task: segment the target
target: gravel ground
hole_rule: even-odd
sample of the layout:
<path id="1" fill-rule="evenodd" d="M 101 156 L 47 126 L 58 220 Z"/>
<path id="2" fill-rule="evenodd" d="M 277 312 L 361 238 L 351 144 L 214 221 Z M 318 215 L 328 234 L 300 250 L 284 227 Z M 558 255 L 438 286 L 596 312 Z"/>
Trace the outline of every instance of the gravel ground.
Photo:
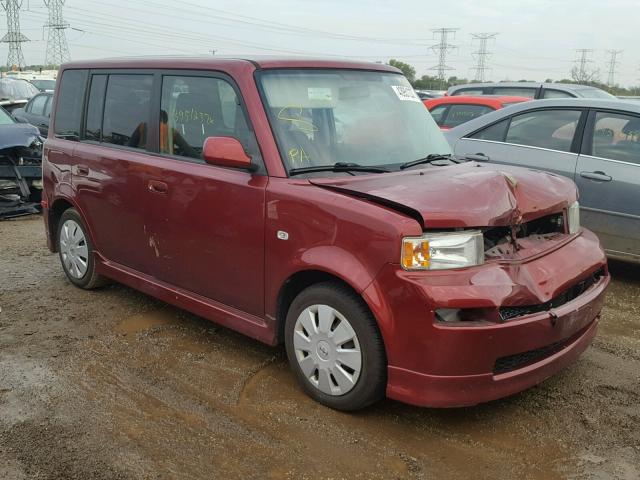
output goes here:
<path id="1" fill-rule="evenodd" d="M 355 415 L 331 411 L 308 399 L 295 384 L 282 349 L 268 347 L 118 284 L 88 293 L 71 286 L 65 279 L 56 257 L 46 250 L 42 220 L 38 216 L 0 223 L 0 479 L 83 479 L 341 478 L 550 479 L 639 479 L 640 468 L 640 267 L 616 263 L 610 265 L 614 276 L 596 341 L 576 364 L 541 385 L 512 397 L 471 408 L 435 410 L 412 407 L 388 400 Z"/>

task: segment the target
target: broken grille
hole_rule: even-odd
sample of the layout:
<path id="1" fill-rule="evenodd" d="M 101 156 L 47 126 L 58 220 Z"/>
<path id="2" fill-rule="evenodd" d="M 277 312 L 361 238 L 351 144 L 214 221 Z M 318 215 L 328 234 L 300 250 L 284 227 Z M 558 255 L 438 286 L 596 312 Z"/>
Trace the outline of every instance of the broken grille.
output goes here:
<path id="1" fill-rule="evenodd" d="M 604 274 L 604 268 L 601 268 L 587 278 L 579 282 L 552 299 L 542 304 L 523 306 L 511 306 L 501 307 L 499 311 L 501 321 L 507 321 L 522 316 L 547 311 L 565 304 L 581 295 L 598 281 Z"/>

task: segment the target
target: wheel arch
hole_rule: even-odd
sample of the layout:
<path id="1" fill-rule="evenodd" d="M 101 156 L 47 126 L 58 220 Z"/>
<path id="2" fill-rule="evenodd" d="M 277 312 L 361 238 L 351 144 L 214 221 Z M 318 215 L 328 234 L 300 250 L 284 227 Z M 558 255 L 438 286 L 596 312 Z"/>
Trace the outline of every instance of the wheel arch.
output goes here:
<path id="1" fill-rule="evenodd" d="M 360 298 L 369 311 L 380 328 L 378 320 L 372 308 L 362 294 L 362 291 L 357 288 L 337 273 L 317 268 L 313 269 L 307 269 L 298 271 L 289 276 L 282 284 L 278 293 L 276 304 L 276 342 L 279 344 L 284 342 L 284 328 L 287 314 L 294 299 L 303 291 L 313 285 L 326 282 L 332 282 L 337 283 L 348 289 Z"/>
<path id="2" fill-rule="evenodd" d="M 52 252 L 57 252 L 57 236 L 59 221 L 64 212 L 70 208 L 74 208 L 83 220 L 85 228 L 90 239 L 95 248 L 94 236 L 91 228 L 88 223 L 83 211 L 69 198 L 65 196 L 61 196 L 53 200 L 48 210 L 48 220 L 50 241 L 53 248 Z"/>

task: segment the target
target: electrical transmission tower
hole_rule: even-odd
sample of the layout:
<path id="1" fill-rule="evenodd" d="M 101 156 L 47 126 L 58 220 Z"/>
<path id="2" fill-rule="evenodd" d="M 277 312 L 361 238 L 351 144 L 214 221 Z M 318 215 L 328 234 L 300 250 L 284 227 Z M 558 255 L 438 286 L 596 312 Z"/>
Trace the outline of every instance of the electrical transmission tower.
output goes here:
<path id="1" fill-rule="evenodd" d="M 578 56 L 574 64 L 576 64 L 572 70 L 572 79 L 579 82 L 588 82 L 594 80 L 598 72 L 592 69 L 588 66 L 594 62 L 589 57 L 595 51 L 592 49 L 575 49 Z"/>
<path id="2" fill-rule="evenodd" d="M 22 5 L 22 0 L 3 0 L 2 5 L 6 12 L 7 20 L 7 32 L 0 40 L 3 43 L 7 43 L 9 47 L 7 61 L 7 67 L 11 69 L 15 67 L 20 68 L 25 66 L 24 56 L 22 52 L 21 43 L 28 41 L 30 40 L 20 32 L 19 11 Z"/>
<path id="3" fill-rule="evenodd" d="M 488 60 L 490 56 L 491 52 L 488 51 L 488 44 L 489 40 L 493 40 L 499 33 L 475 33 L 471 35 L 473 40 L 479 40 L 479 46 L 478 50 L 472 53 L 472 54 L 476 61 L 475 72 L 473 79 L 482 82 L 486 81 L 486 77 L 485 73 L 491 69 L 488 65 Z"/>
<path id="4" fill-rule="evenodd" d="M 606 50 L 609 55 L 609 62 L 607 82 L 608 87 L 614 86 L 614 80 L 616 72 L 616 67 L 618 63 L 617 59 L 618 55 L 622 54 L 623 50 Z"/>
<path id="5" fill-rule="evenodd" d="M 428 69 L 431 70 L 436 70 L 442 88 L 446 80 L 445 76 L 445 72 L 454 69 L 446 64 L 446 58 L 449 53 L 457 48 L 454 44 L 449 43 L 449 39 L 455 36 L 455 32 L 459 29 L 455 28 L 441 28 L 437 29 L 433 29 L 434 37 L 439 37 L 439 42 L 430 48 L 438 55 L 438 64 L 435 66 Z"/>
<path id="6" fill-rule="evenodd" d="M 48 21 L 45 25 L 48 30 L 48 35 L 45 60 L 46 65 L 59 65 L 69 60 L 70 56 L 65 33 L 65 29 L 69 28 L 69 24 L 64 21 L 62 10 L 65 0 L 43 0 L 49 11 Z"/>

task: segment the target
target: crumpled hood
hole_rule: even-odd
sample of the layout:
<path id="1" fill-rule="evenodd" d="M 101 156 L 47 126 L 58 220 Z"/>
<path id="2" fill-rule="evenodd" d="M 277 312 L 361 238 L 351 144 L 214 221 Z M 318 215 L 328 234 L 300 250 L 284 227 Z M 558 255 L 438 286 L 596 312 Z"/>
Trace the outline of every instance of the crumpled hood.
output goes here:
<path id="1" fill-rule="evenodd" d="M 480 227 L 513 225 L 529 221 L 566 208 L 577 199 L 577 189 L 571 180 L 550 173 L 509 166 L 470 162 L 464 164 L 411 170 L 403 172 L 385 174 L 335 178 L 309 179 L 312 184 L 344 193 L 361 197 L 403 212 L 415 218 L 426 228 Z"/>
<path id="2" fill-rule="evenodd" d="M 34 141 L 39 139 L 39 130 L 33 125 L 21 123 L 0 125 L 0 150 L 13 147 L 29 147 Z"/>

